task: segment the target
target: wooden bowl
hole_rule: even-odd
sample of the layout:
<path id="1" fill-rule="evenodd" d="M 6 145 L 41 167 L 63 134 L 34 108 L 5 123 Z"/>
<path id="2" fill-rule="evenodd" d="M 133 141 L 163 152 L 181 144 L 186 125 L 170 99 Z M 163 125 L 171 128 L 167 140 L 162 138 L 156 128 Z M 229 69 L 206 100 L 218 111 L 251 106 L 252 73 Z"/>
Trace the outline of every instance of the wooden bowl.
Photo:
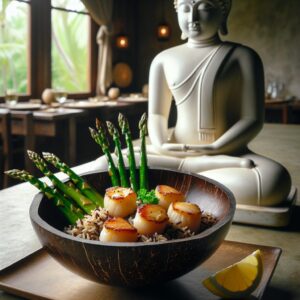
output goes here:
<path id="1" fill-rule="evenodd" d="M 204 212 L 211 212 L 217 219 L 217 223 L 204 231 L 192 237 L 163 242 L 149 243 L 106 243 L 98 241 L 92 241 L 75 237 L 64 233 L 63 229 L 66 225 L 60 215 L 58 210 L 41 193 L 36 196 L 30 208 L 30 215 L 33 226 L 42 244 L 53 257 L 68 269 L 81 276 L 96 282 L 111 285 L 130 287 L 137 287 L 165 282 L 186 274 L 198 266 L 215 252 L 224 239 L 230 227 L 235 210 L 235 199 L 229 190 L 217 182 L 198 175 L 180 173 L 175 171 L 150 169 L 149 174 L 149 180 L 152 189 L 159 184 L 164 184 L 172 186 L 186 194 L 187 201 L 197 203 Z M 86 179 L 103 194 L 106 188 L 110 186 L 110 180 L 107 172 L 85 175 Z"/>

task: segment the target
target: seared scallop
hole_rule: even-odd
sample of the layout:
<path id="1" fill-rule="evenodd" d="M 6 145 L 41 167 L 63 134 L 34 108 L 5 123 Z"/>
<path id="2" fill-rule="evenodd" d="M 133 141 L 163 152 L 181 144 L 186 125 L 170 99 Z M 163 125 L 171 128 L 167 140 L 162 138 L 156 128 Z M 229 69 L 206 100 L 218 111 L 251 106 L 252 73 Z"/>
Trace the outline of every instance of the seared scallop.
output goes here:
<path id="1" fill-rule="evenodd" d="M 170 205 L 167 213 L 169 218 L 169 222 L 175 227 L 184 228 L 182 227 L 187 227 L 193 232 L 198 232 L 200 226 L 201 220 L 201 211 L 198 205 L 197 205 L 193 203 L 185 202 L 175 202 Z"/>
<path id="2" fill-rule="evenodd" d="M 137 229 L 139 234 L 144 235 L 152 235 L 155 233 L 162 233 L 165 229 L 168 223 L 168 217 L 166 211 L 162 206 L 158 205 L 147 204 L 139 207 L 136 214 L 134 219 L 133 222 L 134 227 Z"/>
<path id="3" fill-rule="evenodd" d="M 103 228 L 100 234 L 100 241 L 105 242 L 133 242 L 137 241 L 138 235 L 137 231 L 129 222 L 124 219 L 119 217 L 115 217 L 106 221 L 103 225 Z"/>
<path id="4" fill-rule="evenodd" d="M 104 206 L 108 211 L 109 215 L 113 216 L 114 217 L 126 217 L 132 214 L 136 211 L 137 205 L 136 203 L 137 197 L 136 193 L 130 188 L 118 187 L 112 187 L 107 189 L 105 194 L 104 201 Z"/>
<path id="5" fill-rule="evenodd" d="M 159 205 L 163 206 L 166 210 L 167 210 L 170 204 L 174 202 L 181 202 L 185 201 L 185 196 L 179 191 L 174 188 L 167 185 L 158 185 L 155 190 L 155 195 L 159 200 Z"/>

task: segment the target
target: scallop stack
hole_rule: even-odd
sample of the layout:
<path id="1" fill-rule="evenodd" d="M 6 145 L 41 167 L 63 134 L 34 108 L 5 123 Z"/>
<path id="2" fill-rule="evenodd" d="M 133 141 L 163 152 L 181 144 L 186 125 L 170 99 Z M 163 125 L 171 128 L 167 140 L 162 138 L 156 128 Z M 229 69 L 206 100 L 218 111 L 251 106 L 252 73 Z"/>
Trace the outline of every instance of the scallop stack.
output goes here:
<path id="1" fill-rule="evenodd" d="M 158 200 L 158 204 L 144 204 L 137 206 L 137 194 L 130 188 L 118 187 L 114 187 L 107 189 L 104 199 L 104 208 L 108 211 L 110 218 L 103 224 L 103 228 L 100 234 L 100 241 L 107 242 L 134 242 L 138 240 L 139 235 L 150 236 L 157 234 L 163 234 L 168 226 L 176 228 L 186 228 L 195 233 L 199 231 L 201 220 L 201 211 L 198 205 L 192 203 L 186 202 L 185 195 L 174 188 L 166 185 L 158 185 L 155 190 L 155 195 Z M 130 217 L 133 222 L 128 222 Z"/>

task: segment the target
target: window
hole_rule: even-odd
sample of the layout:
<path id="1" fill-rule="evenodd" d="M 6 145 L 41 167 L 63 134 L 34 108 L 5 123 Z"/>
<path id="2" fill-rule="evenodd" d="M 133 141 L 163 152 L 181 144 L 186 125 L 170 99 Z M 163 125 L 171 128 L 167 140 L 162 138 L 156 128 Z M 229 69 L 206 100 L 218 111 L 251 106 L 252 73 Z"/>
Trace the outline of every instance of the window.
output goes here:
<path id="1" fill-rule="evenodd" d="M 72 0 L 72 2 L 67 0 L 52 0 L 51 25 L 52 29 L 51 52 L 51 71 L 52 87 L 56 89 L 64 90 L 72 93 L 85 92 L 89 91 L 89 70 L 88 66 L 89 62 L 88 56 L 89 44 L 89 17 L 84 6 L 80 0 Z"/>
<path id="2" fill-rule="evenodd" d="M 1 71 L 0 80 L 0 95 L 3 95 L 7 92 L 12 90 L 19 94 L 28 94 L 29 90 L 28 70 L 29 68 L 28 64 L 29 48 L 30 44 L 29 35 L 30 1 L 9 1 L 1 0 L 0 3 L 0 60 Z"/>
<path id="3" fill-rule="evenodd" d="M 0 65 L 0 100 L 2 100 L 6 91 L 12 89 L 21 95 L 20 99 L 40 98 L 43 90 L 50 87 L 66 91 L 73 98 L 84 98 L 94 95 L 97 70 L 97 46 L 95 42 L 97 29 L 97 25 L 92 21 L 84 6 L 80 0 L 0 0 Z"/>

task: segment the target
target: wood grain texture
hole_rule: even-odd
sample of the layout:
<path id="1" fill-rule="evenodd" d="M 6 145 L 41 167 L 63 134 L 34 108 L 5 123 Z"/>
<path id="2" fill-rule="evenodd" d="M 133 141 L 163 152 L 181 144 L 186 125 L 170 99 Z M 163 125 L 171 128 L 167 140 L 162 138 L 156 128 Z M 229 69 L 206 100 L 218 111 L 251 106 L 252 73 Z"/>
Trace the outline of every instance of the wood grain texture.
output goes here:
<path id="1" fill-rule="evenodd" d="M 16 295 L 30 299 L 35 299 L 76 300 L 83 299 L 88 300 L 103 299 L 118 300 L 116 299 L 128 300 L 147 299 L 152 300 L 161 300 L 169 299 L 180 300 L 184 299 L 189 300 L 204 299 L 209 300 L 220 299 L 210 293 L 202 286 L 201 282 L 208 276 L 248 255 L 259 248 L 261 250 L 264 268 L 262 280 L 258 288 L 254 291 L 251 299 L 261 299 L 275 268 L 281 252 L 278 248 L 224 241 L 213 256 L 206 261 L 203 265 L 186 275 L 178 279 L 155 287 L 146 287 L 142 289 L 127 289 L 98 284 L 84 279 L 70 272 L 53 259 L 45 250 L 40 250 L 6 269 L 0 273 L 0 289 Z"/>
<path id="2" fill-rule="evenodd" d="M 9 183 L 9 177 L 3 174 L 5 170 L 10 169 L 12 166 L 12 145 L 11 126 L 10 122 L 11 118 L 10 113 L 8 110 L 1 109 L 0 112 L 0 189 L 3 187 L 7 187 Z"/>

